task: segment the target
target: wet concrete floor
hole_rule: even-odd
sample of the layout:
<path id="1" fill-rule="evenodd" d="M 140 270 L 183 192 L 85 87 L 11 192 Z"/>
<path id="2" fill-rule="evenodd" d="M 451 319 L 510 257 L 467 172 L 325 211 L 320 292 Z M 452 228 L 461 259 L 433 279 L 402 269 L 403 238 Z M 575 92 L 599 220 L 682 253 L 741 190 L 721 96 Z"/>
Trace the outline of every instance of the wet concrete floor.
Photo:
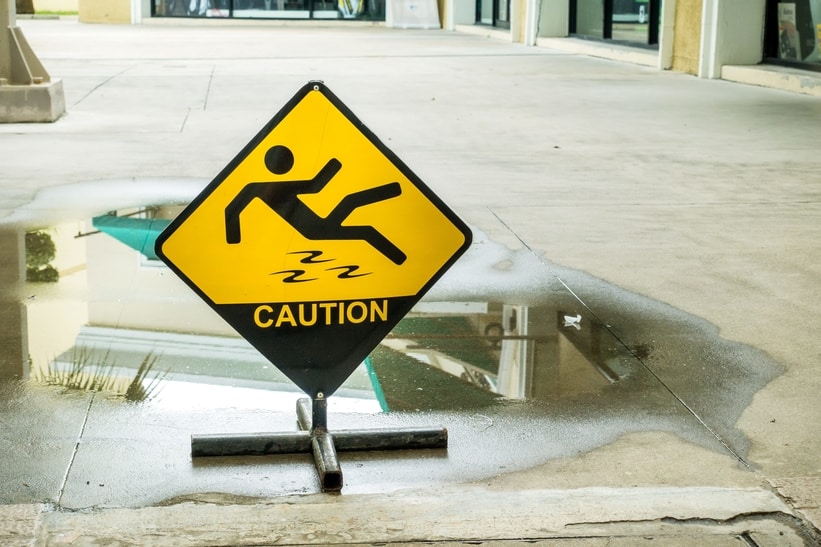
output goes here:
<path id="1" fill-rule="evenodd" d="M 540 104 L 536 89 L 550 80 L 558 102 L 601 95 L 586 80 L 636 93 L 647 80 L 684 101 L 683 85 L 696 97 L 776 112 L 780 102 L 810 103 L 735 87 L 732 92 L 695 80 L 472 37 L 435 33 L 395 34 L 385 29 L 288 30 L 219 28 L 234 46 L 202 56 L 209 35 L 187 27 L 117 28 L 68 25 L 31 27 L 46 55 L 69 77 L 70 116 L 51 127 L 11 127 L 1 133 L 13 151 L 30 142 L 59 151 L 59 161 L 43 163 L 32 176 L 15 168 L 4 183 L 1 254 L 0 409 L 0 502 L 38 523 L 41 542 L 133 542 L 154 533 L 159 544 L 282 543 L 358 543 L 576 537 L 676 537 L 663 519 L 704 525 L 681 541 L 710 537 L 718 544 L 812 544 L 814 531 L 770 487 L 801 491 L 789 478 L 811 475 L 818 459 L 807 448 L 786 449 L 793 459 L 761 456 L 783 449 L 762 445 L 760 428 L 742 427 L 761 394 L 796 370 L 792 360 L 771 358 L 773 330 L 761 344 L 731 341 L 724 330 L 749 320 L 713 295 L 700 300 L 670 271 L 662 288 L 647 280 L 662 267 L 637 268 L 635 256 L 653 257 L 670 243 L 701 241 L 715 261 L 720 253 L 694 222 L 667 231 L 642 218 L 655 199 L 675 203 L 655 185 L 619 185 L 621 194 L 601 182 L 613 158 L 638 157 L 607 143 L 626 127 L 611 93 L 575 113 L 596 118 L 609 138 L 571 123 L 567 110 L 550 109 L 559 133 L 528 126 L 523 139 L 508 119 Z M 370 113 L 367 121 L 470 223 L 475 239 L 469 251 L 374 351 L 330 400 L 330 429 L 441 425 L 449 430 L 448 450 L 340 453 L 345 480 L 342 497 L 322 495 L 310 455 L 191 458 L 192 434 L 296 431 L 294 406 L 300 391 L 222 322 L 199 298 L 131 238 L 105 231 L 113 219 L 171 219 L 303 81 L 316 70 L 340 80 L 339 93 Z M 272 45 L 286 36 L 298 41 L 306 58 L 251 57 L 239 46 Z M 405 83 L 390 96 L 374 87 L 387 76 L 369 62 L 376 46 L 397 56 L 388 73 Z M 521 93 L 519 108 L 490 108 L 493 90 Z M 245 525 L 263 514 L 284 523 L 278 535 Z M 617 104 L 638 117 L 658 96 Z M 443 115 L 466 131 L 429 134 Z M 708 190 L 710 206 L 735 192 L 727 183 Z M 87 31 L 111 45 L 105 52 L 78 39 Z M 792 428 L 767 406 L 767 426 Z M 444 164 L 459 166 L 457 185 L 440 173 Z M 513 173 L 522 183 L 499 195 L 500 183 Z M 340 38 L 335 60 L 323 60 L 331 38 Z M 49 48 L 50 36 L 75 38 L 70 46 Z M 56 282 L 25 280 L 49 275 L 48 264 L 59 274 Z M 647 528 L 621 528 L 613 522 L 652 522 Z M 666 126 L 644 119 L 651 133 L 667 134 Z M 181 161 L 181 152 L 202 149 L 197 161 Z M 276 88 L 276 97 L 259 98 L 262 84 Z M 704 195 L 689 187 L 692 212 Z M 168 93 L 152 95 L 139 85 L 159 85 Z M 254 86 L 236 84 L 249 74 L 260 75 Z M 643 173 L 635 161 L 619 177 Z M 467 80 L 442 84 L 456 69 Z M 204 136 L 216 131 L 224 138 L 218 147 Z M 517 90 L 524 73 L 539 80 Z M 613 263 L 613 276 L 602 275 L 602 261 Z M 315 511 L 329 519 L 306 527 Z M 448 516 L 439 524 L 424 507 Z M 127 37 L 138 39 L 141 51 L 131 51 Z M 657 167 L 660 154 L 640 157 Z M 245 102 L 264 112 L 249 117 Z M 501 79 L 485 75 L 489 64 Z M 169 56 L 164 39 L 177 45 Z"/>
<path id="2" fill-rule="evenodd" d="M 549 264 L 524 247 L 512 251 L 475 228 L 473 247 L 371 354 L 330 400 L 330 429 L 444 426 L 449 430 L 449 449 L 375 453 L 341 453 L 346 494 L 377 493 L 492 480 L 597 449 L 634 433 L 661 432 L 735 461 L 739 470 L 748 469 L 748 440 L 733 425 L 754 394 L 782 369 L 758 350 L 721 339 L 708 323 L 572 271 Z M 151 506 L 204 491 L 259 498 L 321 491 L 310 455 L 191 458 L 190 435 L 295 431 L 296 387 L 224 323 L 162 264 L 98 227 L 114 217 L 135 219 L 176 212 L 160 194 L 148 207 L 122 211 L 35 231 L 39 239 L 8 226 L 3 232 L 6 318 L 3 342 L 3 437 L 2 503 L 51 503 L 63 509 Z M 54 282 L 11 281 L 12 274 L 49 244 L 52 240 L 63 271 Z M 596 313 L 567 287 L 586 285 L 587 294 L 596 294 Z M 28 266 L 29 279 L 45 268 Z M 157 236 L 143 230 L 137 239 Z"/>

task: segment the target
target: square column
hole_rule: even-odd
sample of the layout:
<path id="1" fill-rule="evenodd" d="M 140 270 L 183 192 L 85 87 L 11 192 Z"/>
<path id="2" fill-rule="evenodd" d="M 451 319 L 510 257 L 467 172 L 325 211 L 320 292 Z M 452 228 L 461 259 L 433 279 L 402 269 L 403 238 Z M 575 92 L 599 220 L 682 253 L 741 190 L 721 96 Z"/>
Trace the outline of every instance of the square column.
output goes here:
<path id="1" fill-rule="evenodd" d="M 9 231 L 1 230 L 0 235 L 0 304 L 0 374 L 0 381 L 11 379 L 27 379 L 29 371 L 26 307 L 19 299 L 19 289 L 25 278 L 25 239 L 22 231 Z"/>
<path id="2" fill-rule="evenodd" d="M 16 8 L 13 0 L 0 0 L 0 123 L 43 122 L 53 122 L 65 112 L 65 100 L 61 80 L 52 80 L 26 40 L 20 28 L 16 26 Z"/>

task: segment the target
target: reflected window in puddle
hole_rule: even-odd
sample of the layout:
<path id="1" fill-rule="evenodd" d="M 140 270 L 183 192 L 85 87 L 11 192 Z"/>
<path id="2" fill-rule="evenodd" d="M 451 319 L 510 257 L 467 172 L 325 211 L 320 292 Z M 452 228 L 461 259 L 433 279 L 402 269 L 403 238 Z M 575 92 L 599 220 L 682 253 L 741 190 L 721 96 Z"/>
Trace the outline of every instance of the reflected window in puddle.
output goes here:
<path id="1" fill-rule="evenodd" d="M 154 253 L 154 241 L 182 207 L 151 207 L 112 212 L 85 222 L 66 224 L 38 231 L 39 261 L 49 263 L 59 275 L 55 283 L 25 282 L 27 248 L 25 235 L 12 229 L 0 232 L 3 328 L 0 332 L 0 374 L 6 378 L 28 378 L 35 382 L 75 389 L 102 391 L 127 400 L 148 401 L 159 407 L 209 408 L 230 407 L 291 410 L 302 393 L 280 372 L 238 335 L 175 275 L 162 265 Z M 533 295 L 528 303 L 507 303 L 491 298 L 460 302 L 422 301 L 406 316 L 332 397 L 332 409 L 356 412 L 470 409 L 494 404 L 499 398 L 548 400 L 598 391 L 630 375 L 636 361 L 602 324 L 588 316 L 568 291 Z M 521 266 L 506 256 L 504 270 L 514 276 Z M 53 242 L 56 253 L 43 252 L 45 239 Z"/>
<path id="2" fill-rule="evenodd" d="M 601 324 L 578 313 L 570 314 L 547 305 L 522 306 L 494 303 L 452 303 L 456 309 L 468 306 L 475 308 L 471 313 L 458 312 L 448 315 L 413 313 L 402 321 L 374 352 L 372 360 L 386 400 L 384 406 L 395 409 L 466 408 L 488 404 L 496 397 L 520 399 L 549 399 L 597 391 L 629 375 L 635 360 Z"/>

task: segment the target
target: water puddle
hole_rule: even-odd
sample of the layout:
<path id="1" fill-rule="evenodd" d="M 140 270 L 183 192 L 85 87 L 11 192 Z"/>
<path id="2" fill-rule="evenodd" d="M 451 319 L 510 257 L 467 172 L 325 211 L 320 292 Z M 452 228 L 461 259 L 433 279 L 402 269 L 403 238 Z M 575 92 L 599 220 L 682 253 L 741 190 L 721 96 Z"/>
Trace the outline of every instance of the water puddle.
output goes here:
<path id="1" fill-rule="evenodd" d="M 18 290 L 5 293 L 4 376 L 77 390 L 102 391 L 129 401 L 150 401 L 162 407 L 183 399 L 190 406 L 224 405 L 274 409 L 291 408 L 300 391 L 269 362 L 227 326 L 156 258 L 153 242 L 180 208 L 155 206 L 122 209 L 91 218 L 28 232 L 3 231 L 4 279 Z M 632 375 L 638 364 L 632 355 L 556 281 L 538 260 L 527 252 L 512 253 L 480 237 L 477 249 L 395 328 L 334 396 L 341 410 L 457 410 L 492 404 L 497 398 L 546 400 L 599 391 Z M 475 268 L 486 270 L 479 276 L 472 274 Z M 13 279 L 25 268 L 25 278 Z"/>
<path id="2" fill-rule="evenodd" d="M 412 415 L 450 416 L 473 434 L 483 436 L 493 423 L 511 424 L 503 436 L 490 436 L 487 442 L 500 444 L 486 467 L 472 465 L 473 473 L 488 473 L 513 461 L 524 467 L 552 457 L 591 449 L 630 431 L 665 430 L 715 451 L 727 450 L 743 461 L 747 441 L 733 425 L 756 391 L 779 372 L 776 366 L 754 350 L 722 341 L 713 327 L 669 308 L 546 263 L 526 248 L 515 250 L 494 242 L 477 229 L 469 252 L 392 331 L 330 399 L 329 414 L 389 415 L 400 421 Z M 138 186 L 134 181 L 123 181 L 83 203 L 84 188 L 61 188 L 0 223 L 0 384 L 3 392 L 0 416 L 9 427 L 5 436 L 25 435 L 31 425 L 18 409 L 30 405 L 68 405 L 83 422 L 94 409 L 127 420 L 171 420 L 180 413 L 204 418 L 197 426 L 227 427 L 215 417 L 230 414 L 234 431 L 252 427 L 237 417 L 275 412 L 290 417 L 301 391 L 235 332 L 154 256 L 152 242 L 195 190 L 196 184 Z M 548 449 L 535 440 L 546 426 L 564 431 L 565 445 Z M 671 367 L 669 363 L 690 359 L 698 353 L 701 367 Z M 60 496 L 48 488 L 44 486 L 45 498 Z M 17 488 L 11 499 L 26 499 Z M 78 506 L 92 504 L 80 494 Z M 52 430 L 41 435 L 65 435 Z"/>

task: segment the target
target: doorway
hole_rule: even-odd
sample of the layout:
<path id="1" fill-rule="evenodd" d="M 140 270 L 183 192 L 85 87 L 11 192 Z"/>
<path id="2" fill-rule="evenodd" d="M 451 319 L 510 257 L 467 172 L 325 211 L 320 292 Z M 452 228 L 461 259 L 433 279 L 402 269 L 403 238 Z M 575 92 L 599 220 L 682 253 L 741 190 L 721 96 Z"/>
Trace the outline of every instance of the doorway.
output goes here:
<path id="1" fill-rule="evenodd" d="M 580 37 L 615 41 L 631 45 L 639 45 L 657 47 L 659 39 L 661 0 L 570 0 L 570 13 L 569 28 L 570 34 Z"/>

